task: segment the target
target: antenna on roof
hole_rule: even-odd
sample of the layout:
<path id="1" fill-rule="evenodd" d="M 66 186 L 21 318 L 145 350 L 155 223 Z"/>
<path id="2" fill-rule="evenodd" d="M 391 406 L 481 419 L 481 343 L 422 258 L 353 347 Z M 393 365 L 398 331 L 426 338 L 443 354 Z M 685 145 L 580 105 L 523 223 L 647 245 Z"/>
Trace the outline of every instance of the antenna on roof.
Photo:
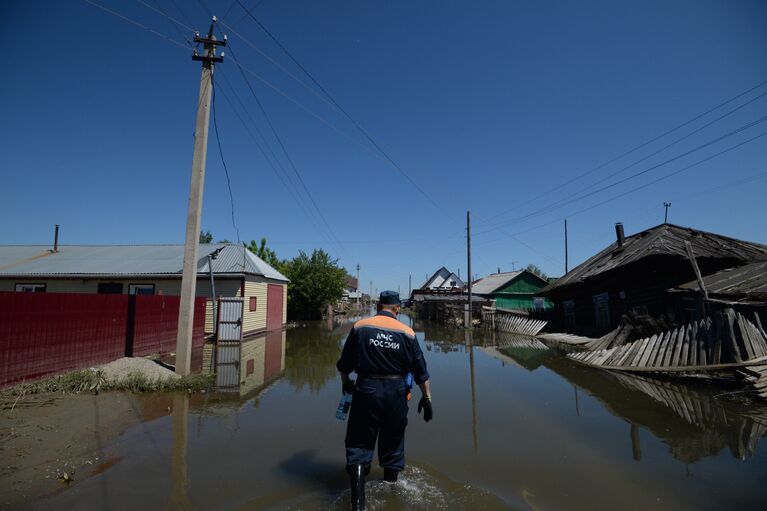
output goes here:
<path id="1" fill-rule="evenodd" d="M 54 240 L 53 251 L 54 253 L 58 252 L 58 248 L 59 232 L 60 226 L 59 224 L 55 224 L 55 229 Z"/>

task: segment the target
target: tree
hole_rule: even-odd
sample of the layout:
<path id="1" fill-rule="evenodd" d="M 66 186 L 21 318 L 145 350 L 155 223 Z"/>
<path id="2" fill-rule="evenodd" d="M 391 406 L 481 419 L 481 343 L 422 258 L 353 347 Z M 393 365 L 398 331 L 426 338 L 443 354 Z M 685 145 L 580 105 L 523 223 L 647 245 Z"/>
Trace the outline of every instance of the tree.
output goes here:
<path id="1" fill-rule="evenodd" d="M 277 256 L 275 251 L 266 246 L 267 241 L 264 236 L 261 240 L 260 245 L 253 239 L 246 248 L 268 264 L 278 270 L 283 263 Z"/>
<path id="2" fill-rule="evenodd" d="M 526 268 L 526 270 L 536 275 L 546 281 L 548 277 L 546 273 L 541 270 L 540 268 L 533 264 L 529 264 Z"/>
<path id="3" fill-rule="evenodd" d="M 200 231 L 199 239 L 199 243 L 202 243 L 207 244 L 212 243 L 213 239 L 213 236 L 210 230 L 204 232 Z"/>
<path id="4" fill-rule="evenodd" d="M 323 250 L 314 249 L 310 257 L 302 250 L 297 257 L 282 264 L 281 270 L 290 280 L 288 288 L 288 316 L 295 319 L 320 319 L 327 306 L 335 303 L 342 297 L 347 273 L 345 269 L 337 265 L 337 259 L 333 259 Z"/>

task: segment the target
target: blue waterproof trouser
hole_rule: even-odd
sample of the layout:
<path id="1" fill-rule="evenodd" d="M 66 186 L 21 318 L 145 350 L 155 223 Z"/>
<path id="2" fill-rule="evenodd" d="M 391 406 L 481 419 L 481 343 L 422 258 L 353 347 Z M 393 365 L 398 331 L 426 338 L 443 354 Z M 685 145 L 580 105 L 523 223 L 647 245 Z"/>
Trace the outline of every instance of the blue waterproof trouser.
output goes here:
<path id="1" fill-rule="evenodd" d="M 372 462 L 376 439 L 378 440 L 379 463 L 381 467 L 402 471 L 405 465 L 404 452 L 404 437 L 407 424 L 407 387 L 404 379 L 376 379 L 359 377 L 354 392 L 345 441 L 347 465 L 368 465 Z"/>

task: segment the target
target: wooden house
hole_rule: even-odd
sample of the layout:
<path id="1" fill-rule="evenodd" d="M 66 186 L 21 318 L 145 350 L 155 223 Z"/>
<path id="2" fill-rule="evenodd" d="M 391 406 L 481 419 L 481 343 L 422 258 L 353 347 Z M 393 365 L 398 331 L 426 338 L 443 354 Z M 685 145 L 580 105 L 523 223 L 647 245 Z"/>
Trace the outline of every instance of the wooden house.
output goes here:
<path id="1" fill-rule="evenodd" d="M 593 335 L 608 332 L 620 324 L 623 315 L 630 312 L 640 315 L 663 316 L 677 322 L 686 319 L 678 317 L 674 301 L 667 291 L 696 279 L 693 263 L 688 254 L 687 243 L 691 248 L 695 263 L 704 277 L 725 269 L 744 265 L 753 262 L 767 260 L 767 246 L 671 224 L 662 224 L 633 235 L 625 237 L 622 224 L 616 224 L 616 241 L 563 276 L 540 292 L 551 299 L 557 310 L 557 318 L 565 329 Z"/>
<path id="2" fill-rule="evenodd" d="M 547 298 L 537 296 L 540 291 L 548 285 L 548 281 L 525 269 L 525 270 L 492 274 L 473 283 L 472 288 L 473 294 L 493 300 L 496 308 L 504 309 L 525 310 L 535 309 L 540 310 L 552 308 L 552 304 Z"/>

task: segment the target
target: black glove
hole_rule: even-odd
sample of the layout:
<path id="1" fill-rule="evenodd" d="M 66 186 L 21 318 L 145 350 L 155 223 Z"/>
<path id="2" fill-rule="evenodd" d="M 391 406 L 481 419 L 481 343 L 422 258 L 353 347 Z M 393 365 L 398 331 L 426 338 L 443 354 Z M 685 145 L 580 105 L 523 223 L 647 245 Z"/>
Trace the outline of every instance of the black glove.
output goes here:
<path id="1" fill-rule="evenodd" d="M 418 412 L 420 415 L 422 408 L 424 412 L 424 417 L 425 422 L 429 422 L 433 417 L 433 411 L 431 399 L 432 398 L 424 396 L 420 400 L 418 404 Z"/>
<path id="2" fill-rule="evenodd" d="M 355 386 L 355 381 L 353 380 L 346 380 L 348 381 L 342 383 L 342 393 L 347 394 L 352 394 L 354 390 Z"/>

